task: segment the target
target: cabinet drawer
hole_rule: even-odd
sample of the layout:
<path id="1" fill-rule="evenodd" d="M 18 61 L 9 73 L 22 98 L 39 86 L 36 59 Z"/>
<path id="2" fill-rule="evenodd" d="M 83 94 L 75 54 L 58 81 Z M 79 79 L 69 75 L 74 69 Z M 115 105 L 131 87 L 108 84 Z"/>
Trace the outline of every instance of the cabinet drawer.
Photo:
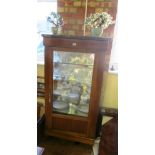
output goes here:
<path id="1" fill-rule="evenodd" d="M 105 42 L 101 41 L 95 42 L 97 41 L 91 40 L 85 40 L 71 39 L 67 39 L 55 38 L 51 38 L 53 39 L 46 37 L 48 38 L 44 38 L 44 44 L 45 46 L 54 47 L 66 48 L 79 49 L 85 49 L 94 50 L 98 50 L 102 49 L 103 50 L 105 49 L 105 45 L 106 41 Z"/>

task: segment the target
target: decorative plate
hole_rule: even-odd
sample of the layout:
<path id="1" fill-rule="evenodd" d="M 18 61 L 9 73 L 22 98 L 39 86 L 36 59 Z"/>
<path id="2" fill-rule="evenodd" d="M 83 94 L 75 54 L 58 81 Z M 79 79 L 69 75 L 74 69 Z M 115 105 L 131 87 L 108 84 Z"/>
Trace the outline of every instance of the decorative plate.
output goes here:
<path id="1" fill-rule="evenodd" d="M 89 105 L 90 104 L 82 104 L 78 106 L 78 111 L 85 113 L 88 113 Z"/>
<path id="2" fill-rule="evenodd" d="M 53 108 L 54 108 L 58 110 L 65 109 L 69 107 L 70 106 L 66 103 L 61 101 L 54 101 L 53 104 Z"/>

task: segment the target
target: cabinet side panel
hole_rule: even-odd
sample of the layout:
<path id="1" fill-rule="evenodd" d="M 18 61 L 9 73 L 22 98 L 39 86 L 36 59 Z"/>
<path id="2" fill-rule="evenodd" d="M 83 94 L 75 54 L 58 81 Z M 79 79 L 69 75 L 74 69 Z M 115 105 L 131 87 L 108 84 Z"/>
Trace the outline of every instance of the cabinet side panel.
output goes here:
<path id="1" fill-rule="evenodd" d="M 96 125 L 99 111 L 99 102 L 101 91 L 102 81 L 103 77 L 104 57 L 104 52 L 96 51 L 94 66 L 93 78 L 92 87 L 91 97 L 90 102 L 91 102 L 90 107 L 89 114 L 88 129 L 87 136 L 93 138 L 95 138 L 96 129 Z"/>
<path id="2" fill-rule="evenodd" d="M 50 82 L 51 80 L 50 79 L 52 70 L 51 72 L 51 56 L 52 58 L 51 48 L 47 47 L 45 47 L 45 120 L 46 120 L 45 124 L 46 128 L 51 128 L 51 124 L 50 123 L 52 118 L 51 115 L 51 110 L 52 112 L 50 101 L 51 103 L 50 98 L 50 90 L 51 82 Z"/>

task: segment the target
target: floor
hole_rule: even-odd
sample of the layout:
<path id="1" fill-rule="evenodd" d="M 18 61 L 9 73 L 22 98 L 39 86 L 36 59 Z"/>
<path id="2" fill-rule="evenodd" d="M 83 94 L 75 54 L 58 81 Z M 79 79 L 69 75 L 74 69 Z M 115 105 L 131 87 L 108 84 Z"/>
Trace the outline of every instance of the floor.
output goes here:
<path id="1" fill-rule="evenodd" d="M 80 143 L 70 141 L 57 138 L 51 137 L 45 137 L 47 138 L 43 138 L 41 142 L 40 142 L 38 146 L 44 147 L 45 148 L 44 153 L 43 155 L 93 155 L 93 153 L 92 146 Z"/>

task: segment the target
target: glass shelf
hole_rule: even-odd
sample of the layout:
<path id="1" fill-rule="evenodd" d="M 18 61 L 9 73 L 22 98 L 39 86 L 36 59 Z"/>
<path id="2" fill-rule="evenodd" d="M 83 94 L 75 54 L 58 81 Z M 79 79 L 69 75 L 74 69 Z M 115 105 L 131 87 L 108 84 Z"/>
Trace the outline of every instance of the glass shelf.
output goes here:
<path id="1" fill-rule="evenodd" d="M 90 68 L 94 66 L 90 64 L 76 64 L 72 63 L 60 62 L 54 62 L 54 65 L 64 65 L 62 64 L 67 65 L 73 65 L 77 66 L 81 67 L 79 66 L 84 67 L 90 67 Z"/>
<path id="2" fill-rule="evenodd" d="M 69 105 L 64 108 L 54 108 L 54 104 L 53 106 L 53 110 L 55 113 L 66 114 L 67 116 L 67 114 L 71 115 L 75 115 L 79 116 L 88 117 L 88 111 L 89 107 L 88 106 L 89 104 L 82 106 L 84 105 L 80 105 L 78 106 L 71 103 L 69 103 L 67 104 Z M 88 107 L 86 108 L 80 108 L 82 107 Z"/>
<path id="3" fill-rule="evenodd" d="M 54 51 L 54 58 L 53 62 L 56 63 L 58 63 L 59 61 L 59 63 L 79 65 L 88 65 L 93 66 L 94 62 L 94 53 L 85 53 L 75 52 L 77 53 L 73 52 L 69 52 L 59 51 Z"/>

